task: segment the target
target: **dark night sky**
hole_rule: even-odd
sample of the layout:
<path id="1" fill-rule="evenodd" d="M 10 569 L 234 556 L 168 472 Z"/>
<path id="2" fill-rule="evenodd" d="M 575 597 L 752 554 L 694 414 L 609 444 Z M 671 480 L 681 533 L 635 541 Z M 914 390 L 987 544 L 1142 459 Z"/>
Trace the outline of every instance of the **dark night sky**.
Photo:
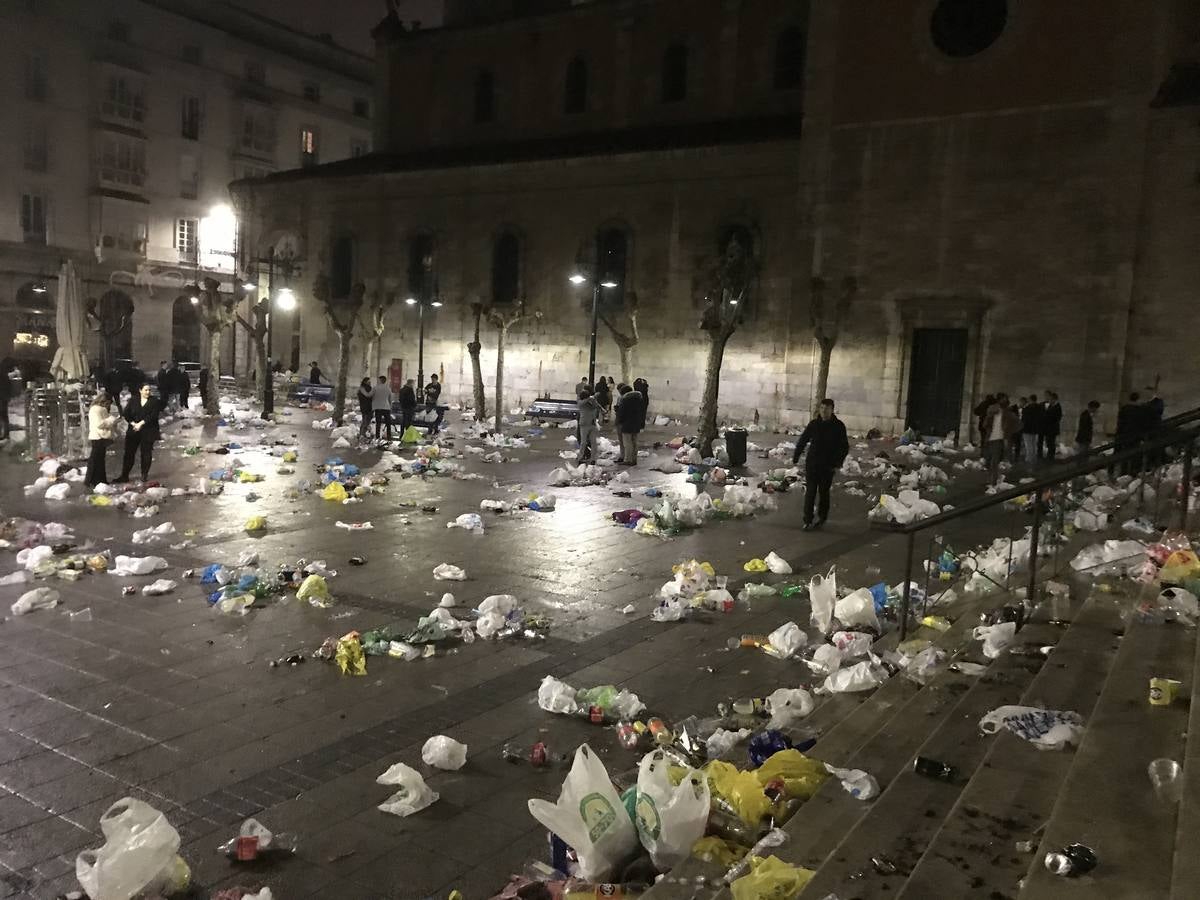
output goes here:
<path id="1" fill-rule="evenodd" d="M 384 17 L 387 7 L 385 0 L 230 0 L 233 4 L 285 23 L 290 26 L 314 33 L 329 32 L 339 44 L 368 55 L 374 51 L 368 31 Z M 424 27 L 433 27 L 441 22 L 442 0 L 401 0 L 399 7 L 403 20 L 420 20 Z"/>

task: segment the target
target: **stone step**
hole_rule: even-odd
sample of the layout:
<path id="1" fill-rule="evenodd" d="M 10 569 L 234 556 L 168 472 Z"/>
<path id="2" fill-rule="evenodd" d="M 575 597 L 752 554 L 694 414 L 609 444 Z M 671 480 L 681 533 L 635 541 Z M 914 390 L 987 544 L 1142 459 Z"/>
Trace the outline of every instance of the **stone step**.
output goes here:
<path id="1" fill-rule="evenodd" d="M 979 769 L 974 773 L 898 895 L 909 900 L 937 896 L 956 897 L 991 891 L 1009 897 L 1028 868 L 1029 856 L 1016 851 L 1016 842 L 1034 839 L 1034 832 L 1049 817 L 1057 793 L 1074 759 L 1073 752 L 1039 751 L 1011 733 L 1003 732 L 986 739 L 992 743 Z M 1105 602 L 1094 602 L 1079 610 L 1047 663 L 1025 693 L 1031 705 L 1077 711 L 1087 719 L 1092 710 L 1117 653 L 1118 639 L 1113 635 L 1123 627 L 1118 606 Z M 1044 618 L 1050 605 L 1044 602 L 1033 618 Z"/>
<path id="2" fill-rule="evenodd" d="M 1069 900 L 1076 897 L 1137 898 L 1166 897 L 1170 891 L 1175 840 L 1176 809 L 1157 800 L 1147 776 L 1148 763 L 1156 757 L 1182 758 L 1189 713 L 1182 702 L 1169 707 L 1153 707 L 1147 702 L 1148 682 L 1153 675 L 1180 673 L 1190 682 L 1196 649 L 1196 631 L 1179 626 L 1131 622 L 1063 786 L 1019 894 L 1020 900 Z M 1091 847 L 1100 859 L 1096 871 L 1076 879 L 1054 876 L 1043 866 L 1044 853 L 1076 841 Z"/>
<path id="3" fill-rule="evenodd" d="M 1184 683 L 1180 703 L 1185 697 L 1190 700 L 1187 732 L 1189 737 L 1183 759 L 1179 760 L 1184 766 L 1184 789 L 1177 815 L 1177 824 L 1170 896 L 1170 900 L 1190 900 L 1200 894 L 1200 853 L 1196 853 L 1196 837 L 1200 832 L 1200 703 L 1196 700 L 1194 692 L 1195 679 L 1200 671 L 1200 640 L 1197 640 L 1191 673 L 1178 676 Z"/>

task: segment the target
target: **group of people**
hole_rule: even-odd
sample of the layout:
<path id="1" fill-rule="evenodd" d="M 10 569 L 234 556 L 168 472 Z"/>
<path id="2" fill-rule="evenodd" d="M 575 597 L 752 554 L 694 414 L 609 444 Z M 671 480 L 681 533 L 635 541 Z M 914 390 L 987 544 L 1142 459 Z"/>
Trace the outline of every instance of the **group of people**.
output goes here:
<path id="1" fill-rule="evenodd" d="M 393 403 L 398 402 L 400 409 L 399 429 L 402 436 L 415 420 L 417 405 L 417 396 L 414 379 L 409 378 L 394 397 L 386 376 L 380 375 L 373 386 L 369 377 L 363 377 L 357 395 L 361 415 L 360 440 L 368 436 L 371 421 L 375 423 L 375 437 L 377 441 L 384 439 L 388 442 L 392 441 Z M 442 387 L 438 374 L 433 374 L 423 390 L 424 400 L 427 409 L 437 409 Z"/>
<path id="2" fill-rule="evenodd" d="M 108 482 L 106 470 L 106 452 L 116 437 L 117 425 L 123 417 L 127 424 L 125 433 L 122 472 L 112 483 L 127 483 L 135 462 L 140 455 L 141 481 L 148 481 L 153 454 L 153 445 L 161 437 L 160 416 L 163 410 L 163 401 L 153 396 L 150 382 L 143 382 L 131 396 L 124 409 L 113 413 L 114 402 L 106 387 L 100 388 L 88 408 L 88 438 L 92 447 L 84 479 L 89 487 Z"/>
<path id="3" fill-rule="evenodd" d="M 596 442 L 602 422 L 606 423 L 614 413 L 620 445 L 619 465 L 636 466 L 638 455 L 638 434 L 644 429 L 649 410 L 649 386 L 647 381 L 640 377 L 634 380 L 632 385 L 624 383 L 616 384 L 611 377 L 601 376 L 593 387 L 587 376 L 583 376 L 575 387 L 578 411 L 578 443 L 577 464 L 597 458 Z"/>
<path id="4" fill-rule="evenodd" d="M 173 361 L 169 364 L 163 360 L 156 375 L 156 382 L 160 399 L 164 407 L 175 401 L 182 408 L 188 407 L 191 384 L 190 377 L 186 371 L 180 367 L 178 361 Z M 207 375 L 207 370 L 202 370 L 201 377 L 206 387 Z"/>

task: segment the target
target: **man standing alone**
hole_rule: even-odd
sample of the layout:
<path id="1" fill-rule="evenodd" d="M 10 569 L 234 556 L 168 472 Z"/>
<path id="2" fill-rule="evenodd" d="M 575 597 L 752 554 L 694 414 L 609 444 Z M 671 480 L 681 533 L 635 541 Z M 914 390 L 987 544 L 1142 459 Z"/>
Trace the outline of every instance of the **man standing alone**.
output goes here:
<path id="1" fill-rule="evenodd" d="M 585 390 L 580 396 L 577 403 L 579 440 L 576 464 L 580 464 L 586 460 L 594 463 L 597 456 L 596 452 L 597 420 L 600 410 L 599 403 L 590 391 Z"/>
<path id="2" fill-rule="evenodd" d="M 1041 419 L 1041 426 L 1039 437 L 1038 458 L 1053 461 L 1056 456 L 1059 433 L 1061 429 L 1062 409 L 1055 392 L 1046 390 Z"/>
<path id="3" fill-rule="evenodd" d="M 398 398 L 401 408 L 401 441 L 404 441 L 404 434 L 414 421 L 416 403 L 415 380 L 410 378 L 400 390 Z"/>
<path id="4" fill-rule="evenodd" d="M 1089 452 L 1094 437 L 1094 416 L 1101 405 L 1098 401 L 1093 400 L 1088 403 L 1086 409 L 1080 414 L 1075 438 L 1075 455 L 1083 455 Z"/>
<path id="5" fill-rule="evenodd" d="M 392 414 L 391 409 L 392 397 L 386 376 L 381 375 L 371 395 L 375 426 L 375 440 L 380 440 L 381 425 L 386 427 L 386 439 L 389 443 L 392 439 Z"/>
<path id="6" fill-rule="evenodd" d="M 820 402 L 818 417 L 810 422 L 798 440 L 793 456 L 793 465 L 798 464 L 800 457 L 807 447 L 804 529 L 811 530 L 824 524 L 828 516 L 830 505 L 830 489 L 834 473 L 840 468 L 850 450 L 845 426 L 834 414 L 834 400 L 826 398 Z M 815 510 L 819 496 L 819 508 Z"/>

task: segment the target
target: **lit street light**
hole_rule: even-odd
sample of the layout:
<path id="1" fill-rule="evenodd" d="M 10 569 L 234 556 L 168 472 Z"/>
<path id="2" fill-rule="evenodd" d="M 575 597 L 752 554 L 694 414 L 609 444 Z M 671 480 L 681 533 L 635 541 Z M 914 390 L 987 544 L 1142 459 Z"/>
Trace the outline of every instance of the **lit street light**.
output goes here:
<path id="1" fill-rule="evenodd" d="M 592 280 L 593 284 L 593 290 L 591 314 L 591 325 L 588 380 L 591 385 L 595 385 L 595 370 L 599 303 L 600 299 L 601 289 L 614 289 L 620 286 L 618 282 L 611 279 L 599 280 L 602 276 L 599 256 L 600 252 L 600 243 L 597 236 L 596 262 L 591 279 L 581 271 L 577 271 L 569 276 L 570 283 L 576 286 L 580 286 Z"/>
<path id="2" fill-rule="evenodd" d="M 267 360 L 267 370 L 265 376 L 263 413 L 264 417 L 274 412 L 274 374 L 273 341 L 274 311 L 276 307 L 286 312 L 296 309 L 297 299 L 292 289 L 285 286 L 276 293 L 274 286 L 274 277 L 277 260 L 275 248 L 270 247 L 266 261 L 268 265 L 268 283 L 266 300 L 267 334 L 266 356 Z M 284 254 L 278 260 L 282 275 L 290 276 L 292 269 L 292 254 Z M 257 288 L 248 285 L 244 287 L 245 293 L 250 293 Z"/>

